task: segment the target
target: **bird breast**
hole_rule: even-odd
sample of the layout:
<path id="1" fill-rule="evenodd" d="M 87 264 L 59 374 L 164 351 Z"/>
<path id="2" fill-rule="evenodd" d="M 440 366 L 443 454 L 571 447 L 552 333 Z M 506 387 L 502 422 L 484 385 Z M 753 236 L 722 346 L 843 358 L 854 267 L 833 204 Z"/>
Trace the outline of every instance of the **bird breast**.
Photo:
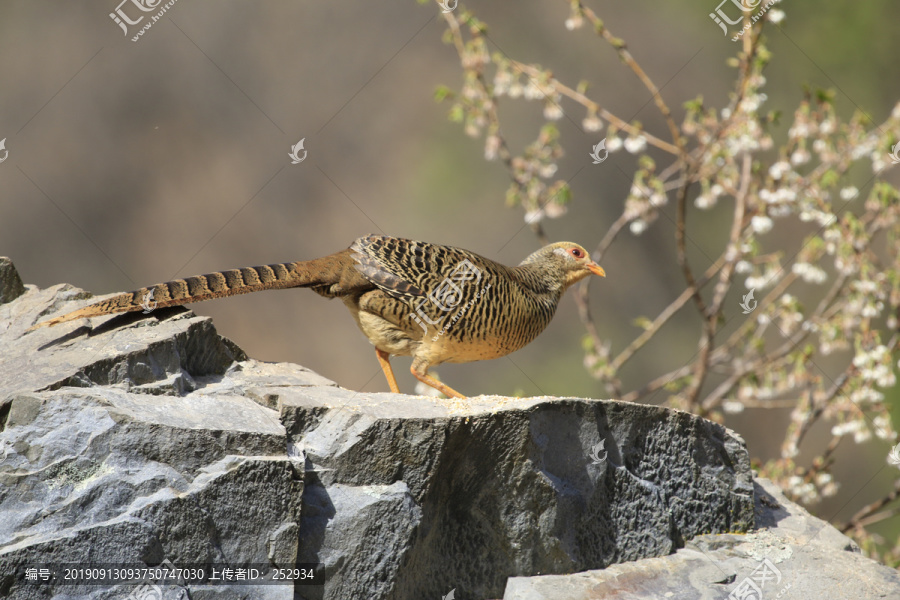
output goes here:
<path id="1" fill-rule="evenodd" d="M 377 347 L 394 355 L 413 355 L 426 357 L 432 365 L 446 362 L 461 363 L 502 357 L 525 346 L 540 334 L 550 321 L 555 311 L 556 298 L 543 298 L 524 290 L 508 277 L 485 277 L 477 286 L 461 289 L 455 296 L 431 293 L 414 301 L 394 298 L 379 289 L 362 294 L 357 303 L 347 303 L 361 330 Z"/>

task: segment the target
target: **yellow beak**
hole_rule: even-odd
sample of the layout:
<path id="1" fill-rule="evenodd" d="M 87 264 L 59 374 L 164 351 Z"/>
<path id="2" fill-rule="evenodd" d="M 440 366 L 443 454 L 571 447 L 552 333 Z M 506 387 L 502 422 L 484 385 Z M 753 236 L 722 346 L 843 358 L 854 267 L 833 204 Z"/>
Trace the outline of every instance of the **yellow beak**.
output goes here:
<path id="1" fill-rule="evenodd" d="M 594 262 L 592 261 L 587 264 L 587 268 L 594 274 L 605 278 L 605 273 L 604 269 Z"/>

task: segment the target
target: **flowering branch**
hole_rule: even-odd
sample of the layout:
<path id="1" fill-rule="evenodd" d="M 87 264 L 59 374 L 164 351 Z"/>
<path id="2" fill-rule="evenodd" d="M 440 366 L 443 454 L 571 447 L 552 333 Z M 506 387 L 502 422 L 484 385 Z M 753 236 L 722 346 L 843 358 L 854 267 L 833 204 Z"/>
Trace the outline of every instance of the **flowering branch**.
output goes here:
<path id="1" fill-rule="evenodd" d="M 590 312 L 587 281 L 576 286 L 574 297 L 586 332 L 584 366 L 612 394 L 624 401 L 640 401 L 664 389 L 669 403 L 717 420 L 747 407 L 794 407 L 779 459 L 763 464 L 762 473 L 782 485 L 791 496 L 810 505 L 840 489 L 830 473 L 834 452 L 849 434 L 860 444 L 873 436 L 894 443 L 898 438 L 881 391 L 896 384 L 894 369 L 900 331 L 900 191 L 881 179 L 884 172 L 900 160 L 900 104 L 877 126 L 862 112 L 843 122 L 835 113 L 832 91 L 809 92 L 794 112 L 787 135 L 777 145 L 771 131 L 778 122 L 777 113 L 763 113 L 765 77 L 763 73 L 771 57 L 763 33 L 766 21 L 783 19 L 783 10 L 768 10 L 762 19 L 745 13 L 741 47 L 729 64 L 736 68 L 736 80 L 727 107 L 707 107 L 701 98 L 687 101 L 680 126 L 654 83 L 619 39 L 582 0 L 569 0 L 568 29 L 589 23 L 651 94 L 668 133 L 651 132 L 610 112 L 581 85 L 567 85 L 542 66 L 523 63 L 500 52 L 488 53 L 487 27 L 466 10 L 443 14 L 462 65 L 463 83 L 459 94 L 442 87 L 437 98 L 453 101 L 450 116 L 472 137 L 485 136 L 485 159 L 499 158 L 511 175 L 506 204 L 524 209 L 526 222 L 542 244 L 547 242 L 542 219 L 562 216 L 571 196 L 567 181 L 552 181 L 564 149 L 554 122 L 564 116 L 564 102 L 586 112 L 580 127 L 593 133 L 607 126 L 605 148 L 610 153 L 623 149 L 637 156 L 632 183 L 621 212 L 597 242 L 592 256 L 597 262 L 611 253 L 623 231 L 639 236 L 650 230 L 672 194 L 675 205 L 675 253 L 685 286 L 656 317 L 635 319 L 643 329 L 616 354 Z M 692 312 L 700 317 L 696 357 L 625 392 L 619 373 L 674 317 Z M 689 263 L 687 250 L 695 211 L 728 210 L 731 224 L 721 255 L 700 275 Z M 545 121 L 533 143 L 513 152 L 500 132 L 499 99 L 539 101 Z M 806 467 L 794 462 L 811 428 L 824 419 L 831 424 L 831 440 Z M 898 512 L 877 512 L 898 496 L 896 489 L 890 500 L 868 506 L 845 526 L 860 537 L 866 524 Z M 660 172 L 646 149 L 650 146 L 673 158 Z M 872 178 L 859 178 L 860 163 L 870 163 Z M 777 225 L 792 235 L 767 236 Z M 805 230 L 799 250 L 788 243 Z M 738 320 L 736 329 L 725 336 L 725 325 Z"/>

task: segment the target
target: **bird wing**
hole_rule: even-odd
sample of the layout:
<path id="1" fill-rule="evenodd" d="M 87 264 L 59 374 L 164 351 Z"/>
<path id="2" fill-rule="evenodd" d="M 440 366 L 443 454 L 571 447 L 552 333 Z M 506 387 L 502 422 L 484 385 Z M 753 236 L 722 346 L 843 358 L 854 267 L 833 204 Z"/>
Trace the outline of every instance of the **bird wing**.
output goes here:
<path id="1" fill-rule="evenodd" d="M 356 268 L 367 279 L 390 296 L 409 302 L 432 295 L 453 294 L 464 282 L 481 280 L 483 258 L 461 249 L 381 235 L 369 235 L 356 240 L 350 247 Z"/>

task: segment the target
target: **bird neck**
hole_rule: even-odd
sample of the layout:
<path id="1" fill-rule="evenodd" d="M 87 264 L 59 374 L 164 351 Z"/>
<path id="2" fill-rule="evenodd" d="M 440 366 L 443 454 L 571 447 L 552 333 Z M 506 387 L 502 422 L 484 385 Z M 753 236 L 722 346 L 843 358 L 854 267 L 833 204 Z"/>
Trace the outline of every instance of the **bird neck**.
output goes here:
<path id="1" fill-rule="evenodd" d="M 566 288 L 566 278 L 561 269 L 552 264 L 524 263 L 512 269 L 516 279 L 525 289 L 534 294 L 551 299 L 555 302 L 559 300 Z"/>

